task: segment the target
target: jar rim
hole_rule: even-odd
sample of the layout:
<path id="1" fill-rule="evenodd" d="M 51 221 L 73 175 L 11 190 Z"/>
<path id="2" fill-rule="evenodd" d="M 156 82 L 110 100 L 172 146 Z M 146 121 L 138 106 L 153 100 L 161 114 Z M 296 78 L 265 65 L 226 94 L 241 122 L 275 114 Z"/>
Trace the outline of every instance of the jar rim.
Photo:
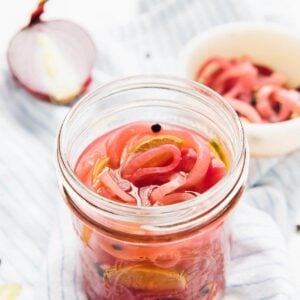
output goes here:
<path id="1" fill-rule="evenodd" d="M 204 202 L 209 198 L 219 193 L 228 183 L 237 169 L 244 166 L 248 156 L 246 137 L 240 120 L 233 108 L 218 94 L 209 88 L 201 84 L 194 81 L 173 76 L 155 75 L 137 75 L 123 78 L 101 85 L 81 98 L 68 113 L 63 121 L 58 133 L 57 140 L 57 168 L 70 188 L 79 196 L 87 195 L 84 200 L 92 199 L 94 203 L 99 202 L 99 206 L 95 206 L 89 200 L 88 203 L 96 209 L 105 209 L 112 212 L 120 210 L 125 214 L 132 215 L 167 214 L 176 212 L 182 209 L 190 209 Z M 172 89 L 179 91 L 183 91 L 191 95 L 199 98 L 199 90 L 209 96 L 215 99 L 225 108 L 235 124 L 239 139 L 237 152 L 229 170 L 225 177 L 207 191 L 189 200 L 183 202 L 162 206 L 136 206 L 120 203 L 101 196 L 90 189 L 78 178 L 69 163 L 65 147 L 67 131 L 67 127 L 75 113 L 84 105 L 97 96 L 100 98 L 96 101 L 104 101 L 103 99 L 111 94 L 112 91 L 122 91 L 125 87 L 128 89 L 134 89 L 147 87 Z"/>

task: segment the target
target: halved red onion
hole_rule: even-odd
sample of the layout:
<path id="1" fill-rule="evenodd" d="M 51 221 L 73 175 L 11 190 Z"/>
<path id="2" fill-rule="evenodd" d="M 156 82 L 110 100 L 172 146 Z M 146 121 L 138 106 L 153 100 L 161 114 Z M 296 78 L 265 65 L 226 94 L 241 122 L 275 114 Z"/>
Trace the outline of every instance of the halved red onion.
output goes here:
<path id="1" fill-rule="evenodd" d="M 44 10 L 44 5 L 47 0 L 43 0 L 39 4 L 37 8 L 33 13 L 29 24 L 15 35 L 10 42 L 7 53 L 7 58 L 10 70 L 17 81 L 27 90 L 36 96 L 57 103 L 64 104 L 72 101 L 87 88 L 91 80 L 91 71 L 94 64 L 96 53 L 94 44 L 89 35 L 84 29 L 72 22 L 63 20 L 41 21 L 40 17 Z"/>

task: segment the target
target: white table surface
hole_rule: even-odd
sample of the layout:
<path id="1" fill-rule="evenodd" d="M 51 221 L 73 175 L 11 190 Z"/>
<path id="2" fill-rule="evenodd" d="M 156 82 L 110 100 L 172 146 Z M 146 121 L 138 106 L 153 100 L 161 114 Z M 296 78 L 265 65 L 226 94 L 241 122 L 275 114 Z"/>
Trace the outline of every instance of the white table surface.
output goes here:
<path id="1" fill-rule="evenodd" d="M 108 27 L 115 23 L 130 19 L 137 13 L 137 0 L 62 0 L 53 0 L 47 3 L 47 18 L 61 18 L 73 20 L 85 27 L 92 35 L 97 35 L 96 29 L 100 26 L 103 28 Z M 8 42 L 15 32 L 26 24 L 29 17 L 38 0 L 0 0 L 0 62 L 5 64 L 5 54 Z M 289 23 L 292 19 L 294 26 L 300 28 L 300 20 L 299 16 L 300 8 L 300 0 L 243 0 L 257 3 L 255 6 L 258 13 L 265 13 L 270 20 L 276 21 L 282 17 L 288 17 Z M 293 279 L 298 289 L 298 295 L 300 295 L 300 233 L 298 234 L 293 234 L 289 242 L 291 266 Z M 299 225 L 300 223 L 300 214 L 299 216 Z"/>

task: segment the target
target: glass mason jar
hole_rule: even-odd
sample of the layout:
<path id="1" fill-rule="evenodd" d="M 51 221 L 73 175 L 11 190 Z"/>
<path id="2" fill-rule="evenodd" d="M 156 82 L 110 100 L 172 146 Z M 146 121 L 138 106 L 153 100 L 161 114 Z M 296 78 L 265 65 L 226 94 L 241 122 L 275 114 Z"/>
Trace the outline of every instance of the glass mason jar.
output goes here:
<path id="1" fill-rule="evenodd" d="M 65 119 L 58 134 L 57 156 L 58 178 L 62 194 L 72 214 L 74 226 L 78 236 L 79 260 L 83 286 L 90 300 L 113 299 L 220 299 L 224 293 L 226 268 L 229 257 L 230 245 L 230 223 L 228 218 L 243 193 L 247 172 L 249 159 L 245 135 L 238 117 L 231 107 L 216 93 L 204 86 L 191 81 L 169 77 L 137 76 L 120 80 L 104 85 L 82 98 L 71 110 Z M 164 206 L 140 207 L 120 203 L 102 197 L 86 187 L 76 176 L 73 169 L 81 153 L 93 140 L 111 130 L 134 121 L 165 122 L 182 126 L 210 136 L 217 136 L 223 143 L 228 153 L 230 164 L 229 172 L 223 179 L 203 194 L 185 202 Z"/>

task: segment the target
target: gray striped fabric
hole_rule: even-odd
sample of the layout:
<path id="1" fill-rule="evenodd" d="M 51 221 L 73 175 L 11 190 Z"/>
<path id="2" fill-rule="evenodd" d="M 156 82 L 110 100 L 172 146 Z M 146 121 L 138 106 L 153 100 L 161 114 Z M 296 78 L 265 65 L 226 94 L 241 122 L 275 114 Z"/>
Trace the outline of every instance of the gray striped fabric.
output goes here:
<path id="1" fill-rule="evenodd" d="M 19 299 L 46 299 L 61 300 L 86 299 L 78 282 L 78 274 L 74 234 L 71 227 L 69 215 L 58 193 L 54 168 L 55 134 L 60 123 L 68 108 L 55 106 L 35 100 L 16 85 L 6 70 L 2 70 L 0 76 L 0 128 L 1 132 L 0 161 L 0 257 L 2 261 L 0 268 L 0 283 L 20 282 L 24 288 Z M 285 158 L 269 160 L 252 160 L 247 192 L 245 197 L 233 217 L 233 239 L 232 258 L 227 276 L 227 299 L 296 299 L 290 277 L 285 236 L 290 232 L 294 213 L 298 209 L 300 166 L 300 152 L 296 152 Z M 141 4 L 141 15 L 131 22 L 117 26 L 108 31 L 100 31 L 94 38 L 98 46 L 98 58 L 94 84 L 98 84 L 110 78 L 141 73 L 161 73 L 175 75 L 177 63 L 177 57 L 183 45 L 194 35 L 212 26 L 238 20 L 255 19 L 250 9 L 241 2 L 230 0 L 181 0 L 149 1 L 143 0 Z"/>

